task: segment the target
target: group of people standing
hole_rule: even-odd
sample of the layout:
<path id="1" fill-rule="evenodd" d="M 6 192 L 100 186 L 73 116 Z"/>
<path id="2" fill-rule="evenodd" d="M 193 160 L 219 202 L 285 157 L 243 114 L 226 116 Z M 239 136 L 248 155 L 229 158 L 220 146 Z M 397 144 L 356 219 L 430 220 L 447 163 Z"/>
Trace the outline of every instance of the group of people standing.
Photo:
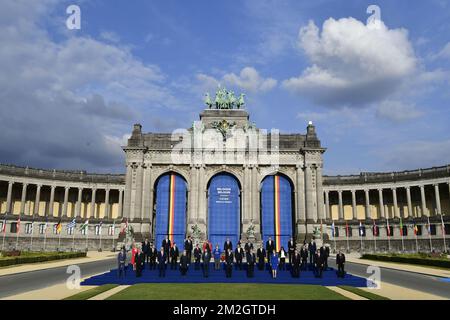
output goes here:
<path id="1" fill-rule="evenodd" d="M 131 252 L 131 264 L 136 273 L 136 277 L 140 277 L 146 264 L 150 270 L 158 269 L 160 277 L 164 277 L 168 266 L 173 270 L 179 269 L 182 276 L 186 276 L 193 259 L 195 271 L 201 268 L 204 278 L 209 277 L 210 263 L 214 261 L 214 270 L 220 270 L 223 261 L 226 277 L 231 279 L 233 270 L 245 270 L 249 278 L 254 277 L 255 266 L 260 270 L 265 270 L 267 260 L 273 278 L 277 277 L 277 271 L 289 269 L 293 278 L 299 278 L 301 270 L 306 270 L 308 266 L 308 257 L 310 270 L 314 271 L 315 277 L 322 277 L 323 271 L 327 269 L 330 251 L 328 246 L 321 246 L 319 249 L 313 239 L 309 244 L 304 243 L 299 251 L 292 237 L 287 244 L 288 252 L 282 246 L 277 253 L 275 243 L 270 236 L 265 244 L 261 243 L 255 253 L 253 244 L 247 241 L 243 246 L 239 240 L 233 251 L 233 245 L 228 237 L 225 242 L 222 250 L 217 243 L 214 248 L 207 239 L 201 246 L 197 243 L 194 248 L 193 239 L 189 236 L 184 242 L 184 246 L 181 255 L 176 243 L 172 243 L 167 235 L 158 250 L 146 238 L 140 248 L 133 244 Z M 119 268 L 119 277 L 125 275 L 126 250 L 124 246 L 118 256 Z M 340 251 L 336 258 L 338 266 L 338 276 L 344 276 L 344 270 L 345 256 Z M 288 263 L 291 268 L 286 268 Z"/>

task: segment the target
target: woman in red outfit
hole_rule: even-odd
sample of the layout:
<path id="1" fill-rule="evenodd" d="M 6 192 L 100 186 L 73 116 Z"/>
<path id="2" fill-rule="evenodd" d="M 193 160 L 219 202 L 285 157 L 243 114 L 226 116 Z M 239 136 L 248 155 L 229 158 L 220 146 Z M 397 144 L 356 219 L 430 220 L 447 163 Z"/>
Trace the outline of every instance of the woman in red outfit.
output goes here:
<path id="1" fill-rule="evenodd" d="M 134 272 L 136 269 L 135 256 L 137 252 L 137 249 L 134 243 L 133 242 L 131 253 L 131 263 L 133 267 Z"/>

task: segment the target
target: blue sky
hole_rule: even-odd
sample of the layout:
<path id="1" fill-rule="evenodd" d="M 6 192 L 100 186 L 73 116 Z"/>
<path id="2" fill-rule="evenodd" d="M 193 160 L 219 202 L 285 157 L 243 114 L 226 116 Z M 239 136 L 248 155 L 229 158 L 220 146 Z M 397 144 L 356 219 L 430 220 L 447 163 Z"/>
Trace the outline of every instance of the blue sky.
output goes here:
<path id="1" fill-rule="evenodd" d="M 3 0 L 0 18 L 0 90 L 0 121 L 4 134 L 0 147 L 0 162 L 49 168 L 82 169 L 99 172 L 123 172 L 123 146 L 134 122 L 141 122 L 145 131 L 168 131 L 189 127 L 203 108 L 202 96 L 206 91 L 213 92 L 218 83 L 247 95 L 247 108 L 259 128 L 277 128 L 284 132 L 304 132 L 308 121 L 313 120 L 323 145 L 328 148 L 325 154 L 325 174 L 336 174 L 413 169 L 450 164 L 449 94 L 450 48 L 450 1 L 444 1 L 231 1 L 129 1 L 117 0 L 67 1 L 45 0 L 39 2 Z M 65 25 L 67 5 L 76 4 L 81 8 L 81 30 L 68 30 Z M 367 25 L 367 8 L 371 3 L 380 7 L 382 26 L 375 30 Z"/>

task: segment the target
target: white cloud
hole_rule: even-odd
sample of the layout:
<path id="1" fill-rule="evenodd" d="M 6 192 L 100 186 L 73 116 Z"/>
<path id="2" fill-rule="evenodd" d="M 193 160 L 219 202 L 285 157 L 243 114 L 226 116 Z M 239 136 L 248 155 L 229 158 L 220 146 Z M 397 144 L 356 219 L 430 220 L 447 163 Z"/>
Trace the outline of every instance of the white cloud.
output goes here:
<path id="1" fill-rule="evenodd" d="M 103 33 L 102 39 L 109 38 L 108 43 L 75 33 L 68 33 L 57 42 L 41 26 L 52 13 L 54 1 L 33 2 L 20 0 L 16 1 L 3 1 L 0 15 L 0 42 L 2 46 L 0 53 L 0 125 L 3 131 L 0 146 L 1 162 L 56 168 L 76 168 L 100 171 L 122 171 L 124 153 L 120 147 L 125 133 L 130 131 L 132 120 L 140 118 L 140 113 L 149 110 L 148 106 L 173 108 L 181 105 L 164 83 L 165 76 L 156 65 L 147 64 L 136 58 L 128 48 L 115 42 L 111 34 Z M 62 20 L 59 32 L 66 26 Z"/>
<path id="2" fill-rule="evenodd" d="M 119 43 L 120 41 L 120 36 L 114 32 L 110 31 L 102 31 L 100 34 L 100 38 L 107 41 L 114 43 Z"/>
<path id="3" fill-rule="evenodd" d="M 274 88 L 277 84 L 277 80 L 270 78 L 266 78 L 262 77 L 256 69 L 252 67 L 244 67 L 238 75 L 234 73 L 227 73 L 219 80 L 212 76 L 204 74 L 197 74 L 197 80 L 201 82 L 202 86 L 211 89 L 215 87 L 219 84 L 224 84 L 237 87 L 249 92 L 265 92 L 269 91 Z"/>
<path id="4" fill-rule="evenodd" d="M 378 117 L 387 119 L 396 122 L 400 122 L 417 118 L 424 114 L 420 111 L 419 111 L 416 106 L 412 104 L 408 104 L 401 101 L 385 100 L 380 103 L 377 107 L 376 114 Z"/>
<path id="5" fill-rule="evenodd" d="M 323 23 L 322 32 L 311 20 L 307 26 L 301 28 L 299 34 L 299 46 L 304 52 L 312 64 L 304 70 L 301 75 L 284 81 L 283 86 L 292 91 L 308 97 L 315 102 L 328 106 L 359 106 L 382 100 L 391 94 L 410 76 L 416 71 L 417 61 L 408 37 L 407 31 L 403 29 L 389 29 L 381 22 L 379 28 L 372 28 L 353 18 L 344 18 L 337 20 L 330 18 Z"/>

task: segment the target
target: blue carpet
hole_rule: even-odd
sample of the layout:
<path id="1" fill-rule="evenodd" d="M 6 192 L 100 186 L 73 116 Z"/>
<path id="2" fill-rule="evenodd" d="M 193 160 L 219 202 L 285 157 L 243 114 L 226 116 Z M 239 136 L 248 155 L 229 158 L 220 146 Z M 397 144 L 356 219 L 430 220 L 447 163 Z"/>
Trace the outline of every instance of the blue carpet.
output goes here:
<path id="1" fill-rule="evenodd" d="M 292 284 L 305 284 L 329 286 L 345 285 L 357 287 L 367 287 L 367 281 L 365 278 L 354 276 L 350 274 L 346 274 L 344 278 L 338 278 L 335 270 L 331 268 L 323 272 L 322 278 L 316 278 L 311 270 L 305 270 L 300 273 L 300 278 L 293 278 L 289 270 L 283 271 L 279 271 L 276 279 L 272 279 L 271 272 L 267 269 L 261 272 L 255 267 L 255 273 L 253 278 L 248 278 L 245 270 L 235 270 L 233 267 L 232 278 L 226 278 L 223 266 L 219 271 L 213 270 L 213 264 L 211 264 L 210 270 L 208 278 L 204 278 L 201 269 L 195 270 L 194 265 L 190 265 L 187 275 L 182 277 L 179 270 L 171 270 L 169 265 L 165 277 L 158 277 L 158 270 L 150 270 L 147 268 L 142 271 L 142 276 L 137 278 L 130 265 L 127 269 L 126 276 L 121 279 L 118 276 L 118 270 L 114 269 L 103 274 L 91 277 L 83 281 L 80 285 L 99 285 L 108 284 L 131 285 L 141 283 L 259 283 Z"/>

